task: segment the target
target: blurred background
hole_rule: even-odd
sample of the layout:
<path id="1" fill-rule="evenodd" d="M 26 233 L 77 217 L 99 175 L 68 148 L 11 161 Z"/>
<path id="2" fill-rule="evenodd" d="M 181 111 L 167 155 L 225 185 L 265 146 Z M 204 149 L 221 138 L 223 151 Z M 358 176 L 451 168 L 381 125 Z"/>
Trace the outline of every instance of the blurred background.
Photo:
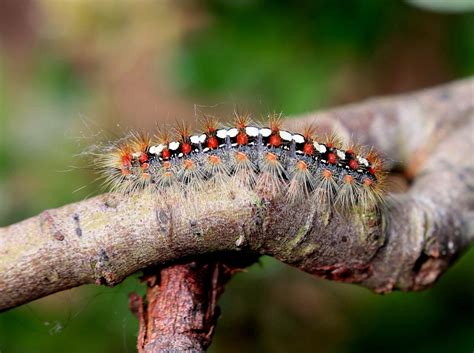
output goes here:
<path id="1" fill-rule="evenodd" d="M 130 128 L 152 129 L 157 124 L 185 119 L 195 125 L 197 109 L 231 111 L 237 103 L 257 112 L 279 111 L 291 115 L 356 101 L 376 95 L 393 94 L 435 85 L 474 74 L 474 0 L 391 0 L 299 1 L 297 6 L 282 0 L 147 1 L 27 0 L 0 0 L 0 227 L 46 210 L 102 192 L 89 171 L 77 156 L 104 130 L 116 135 Z M 318 280 L 267 258 L 235 277 L 220 300 L 222 313 L 210 352 L 430 352 L 473 352 L 474 346 L 474 249 L 470 250 L 432 289 L 421 293 L 396 293 L 380 297 L 356 286 Z M 138 323 L 128 310 L 128 292 L 145 292 L 135 275 L 114 289 L 86 286 L 66 291 L 0 314 L 0 353 L 65 352 L 134 352 Z"/>

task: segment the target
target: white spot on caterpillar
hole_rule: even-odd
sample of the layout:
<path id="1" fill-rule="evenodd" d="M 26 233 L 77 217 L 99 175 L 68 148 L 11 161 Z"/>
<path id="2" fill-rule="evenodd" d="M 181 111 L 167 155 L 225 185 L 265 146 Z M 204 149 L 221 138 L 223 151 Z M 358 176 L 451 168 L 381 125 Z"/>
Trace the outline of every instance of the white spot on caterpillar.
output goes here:
<path id="1" fill-rule="evenodd" d="M 217 130 L 216 135 L 217 137 L 221 139 L 225 139 L 227 134 L 227 130 L 225 129 L 219 129 L 221 130 Z"/>
<path id="2" fill-rule="evenodd" d="M 178 149 L 180 144 L 179 143 L 179 142 L 174 141 L 169 144 L 169 149 L 174 151 Z"/>
<path id="3" fill-rule="evenodd" d="M 290 133 L 286 131 L 280 130 L 280 132 L 279 133 L 281 138 L 285 141 L 292 141 L 292 137 L 291 133 Z"/>
<path id="4" fill-rule="evenodd" d="M 359 156 L 357 158 L 359 163 L 365 165 L 367 168 L 369 165 L 369 164 L 368 160 Z"/>
<path id="5" fill-rule="evenodd" d="M 339 159 L 344 160 L 345 160 L 345 153 L 343 151 L 337 150 L 336 149 L 336 153 Z"/>
<path id="6" fill-rule="evenodd" d="M 204 143 L 205 142 L 207 138 L 206 134 L 201 134 L 199 137 L 199 141 L 200 143 Z"/>
<path id="7" fill-rule="evenodd" d="M 327 152 L 325 151 L 327 151 L 326 146 L 321 144 L 321 145 L 316 142 L 314 142 L 313 145 L 318 152 L 322 154 Z"/>
<path id="8" fill-rule="evenodd" d="M 245 130 L 246 134 L 250 137 L 257 137 L 259 132 L 259 129 L 257 127 L 249 126 L 245 128 Z"/>
<path id="9" fill-rule="evenodd" d="M 157 146 L 152 146 L 150 147 L 148 152 L 151 154 L 155 154 L 155 151 Z"/>
<path id="10" fill-rule="evenodd" d="M 252 126 L 247 126 L 245 129 L 245 133 L 251 137 L 257 137 L 258 135 L 258 127 Z"/>
<path id="11" fill-rule="evenodd" d="M 299 144 L 304 143 L 305 141 L 303 136 L 299 134 L 294 134 L 292 137 L 295 142 Z"/>
<path id="12" fill-rule="evenodd" d="M 269 137 L 271 134 L 271 129 L 267 128 L 262 128 L 258 130 L 260 131 L 259 132 L 262 136 L 263 137 Z"/>
<path id="13" fill-rule="evenodd" d="M 191 136 L 190 139 L 191 143 L 196 144 L 197 144 L 201 141 L 199 141 L 199 136 L 195 135 Z"/>
<path id="14" fill-rule="evenodd" d="M 157 146 L 155 146 L 155 154 L 158 154 L 162 152 L 165 147 L 165 145 L 161 144 Z"/>
<path id="15" fill-rule="evenodd" d="M 238 133 L 238 129 L 234 128 L 232 128 L 227 131 L 227 136 L 232 137 L 230 138 L 236 137 Z"/>

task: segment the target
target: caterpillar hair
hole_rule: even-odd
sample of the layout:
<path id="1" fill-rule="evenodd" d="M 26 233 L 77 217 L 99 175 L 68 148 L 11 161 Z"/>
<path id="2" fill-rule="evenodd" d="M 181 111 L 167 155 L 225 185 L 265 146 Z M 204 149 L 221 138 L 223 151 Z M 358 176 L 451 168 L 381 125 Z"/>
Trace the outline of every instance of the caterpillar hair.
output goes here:
<path id="1" fill-rule="evenodd" d="M 161 129 L 155 134 L 132 132 L 123 138 L 107 145 L 93 155 L 93 163 L 99 170 L 105 185 L 113 191 L 127 193 L 148 191 L 160 193 L 171 190 L 186 195 L 211 189 L 217 186 L 237 185 L 241 187 L 251 188 L 265 197 L 284 197 L 289 204 L 312 198 L 322 206 L 341 211 L 369 212 L 378 209 L 384 202 L 384 174 L 381 160 L 373 149 L 365 150 L 355 145 L 349 145 L 345 150 L 336 134 L 329 134 L 322 138 L 317 137 L 315 125 L 306 126 L 300 134 L 282 129 L 281 115 L 271 114 L 267 126 L 252 122 L 250 116 L 235 113 L 235 122 L 230 126 L 222 127 L 214 117 L 204 116 L 202 132 L 193 134 L 187 124 L 179 124 L 173 129 Z"/>

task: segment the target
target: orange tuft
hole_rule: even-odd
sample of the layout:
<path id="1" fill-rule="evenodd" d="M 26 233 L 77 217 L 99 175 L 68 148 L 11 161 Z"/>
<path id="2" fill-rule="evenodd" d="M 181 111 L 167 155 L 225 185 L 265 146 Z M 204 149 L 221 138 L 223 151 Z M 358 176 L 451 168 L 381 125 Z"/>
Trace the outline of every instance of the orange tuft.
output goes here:
<path id="1" fill-rule="evenodd" d="M 208 135 L 213 135 L 217 129 L 218 124 L 218 120 L 213 116 L 210 116 L 204 115 L 203 122 L 203 124 L 205 128 L 205 133 L 206 131 Z"/>
<path id="2" fill-rule="evenodd" d="M 132 172 L 128 169 L 124 168 L 121 169 L 121 174 L 124 176 L 130 175 L 131 173 Z"/>
<path id="3" fill-rule="evenodd" d="M 190 153 L 192 150 L 191 144 L 185 142 L 181 144 L 181 149 L 182 153 L 186 155 Z"/>
<path id="4" fill-rule="evenodd" d="M 184 122 L 178 122 L 176 126 L 175 130 L 178 134 L 180 137 L 180 142 L 187 142 L 190 136 L 190 128 L 189 124 L 183 121 Z"/>
<path id="5" fill-rule="evenodd" d="M 277 160 L 277 156 L 273 153 L 269 152 L 266 155 L 266 159 L 269 161 L 275 161 Z"/>
<path id="6" fill-rule="evenodd" d="M 210 163 L 214 164 L 216 165 L 221 163 L 221 159 L 217 156 L 213 155 L 210 155 L 208 159 Z"/>
<path id="7" fill-rule="evenodd" d="M 237 135 L 236 140 L 239 145 L 246 145 L 248 142 L 248 137 L 246 133 L 245 132 L 241 132 Z"/>
<path id="8" fill-rule="evenodd" d="M 273 134 L 278 133 L 279 129 L 280 130 L 282 123 L 281 114 L 278 114 L 274 113 L 269 116 L 269 125 L 272 132 Z"/>
<path id="9" fill-rule="evenodd" d="M 308 155 L 312 155 L 314 152 L 314 148 L 312 144 L 310 143 L 305 143 L 303 149 L 304 154 Z"/>
<path id="10" fill-rule="evenodd" d="M 183 164 L 185 168 L 185 169 L 189 169 L 194 168 L 195 165 L 193 161 L 188 159 L 184 161 Z"/>
<path id="11" fill-rule="evenodd" d="M 211 149 L 214 149 L 218 147 L 218 141 L 216 137 L 214 136 L 210 136 L 207 141 L 207 147 Z"/>
<path id="12" fill-rule="evenodd" d="M 354 170 L 357 170 L 359 168 L 359 164 L 355 159 L 351 159 L 349 162 L 349 167 Z"/>
<path id="13" fill-rule="evenodd" d="M 130 144 L 130 148 L 131 148 L 133 152 L 146 152 L 150 146 L 151 140 L 148 134 L 147 133 L 143 133 L 135 132 L 136 133 L 132 133 L 132 138 Z"/>
<path id="14" fill-rule="evenodd" d="M 237 160 L 242 161 L 248 160 L 248 156 L 245 153 L 241 152 L 236 152 L 235 156 Z"/>
<path id="15" fill-rule="evenodd" d="M 162 158 L 165 160 L 169 159 L 171 155 L 171 151 L 170 153 L 169 149 L 164 149 L 162 152 Z"/>
<path id="16" fill-rule="evenodd" d="M 236 127 L 237 129 L 242 130 L 247 126 L 250 124 L 251 120 L 250 114 L 240 114 L 236 111 L 234 111 L 235 121 Z"/>
<path id="17" fill-rule="evenodd" d="M 353 182 L 354 180 L 354 178 L 350 175 L 345 175 L 343 179 L 345 183 L 349 183 L 348 184 Z"/>
<path id="18" fill-rule="evenodd" d="M 378 154 L 372 149 L 370 149 L 365 158 L 369 161 L 370 165 L 368 169 L 368 172 L 372 175 L 376 176 L 378 180 L 381 176 L 382 178 L 383 170 L 383 164 L 382 160 Z"/>
<path id="19" fill-rule="evenodd" d="M 170 134 L 169 129 L 162 128 L 161 130 L 160 128 L 154 136 L 158 143 L 159 143 L 167 145 L 171 142 L 171 138 Z"/>
<path id="20" fill-rule="evenodd" d="M 126 166 L 124 167 L 130 166 L 133 158 L 131 150 L 129 146 L 128 145 L 124 145 L 119 147 L 120 162 L 122 166 Z"/>
<path id="21" fill-rule="evenodd" d="M 142 152 L 139 157 L 139 162 L 142 164 L 148 161 L 148 155 L 146 153 Z"/>
<path id="22" fill-rule="evenodd" d="M 171 162 L 167 161 L 166 160 L 163 164 L 163 168 L 167 169 L 171 168 L 172 165 Z"/>
<path id="23" fill-rule="evenodd" d="M 376 165 L 377 163 L 377 165 L 381 164 L 381 159 L 378 153 L 372 148 L 371 148 L 365 157 L 371 164 Z"/>
<path id="24" fill-rule="evenodd" d="M 306 170 L 308 169 L 308 165 L 303 161 L 299 161 L 296 163 L 296 167 L 301 170 Z"/>
<path id="25" fill-rule="evenodd" d="M 279 134 L 272 134 L 269 139 L 269 144 L 272 146 L 277 147 L 281 145 L 281 136 L 280 138 Z"/>
<path id="26" fill-rule="evenodd" d="M 341 146 L 342 145 L 340 137 L 336 135 L 336 133 L 332 132 L 334 133 L 328 134 L 326 136 L 325 141 L 325 145 L 329 148 L 338 148 L 338 150 Z"/>
<path id="27" fill-rule="evenodd" d="M 308 142 L 312 142 L 316 137 L 316 133 L 317 129 L 315 124 L 313 123 L 310 124 L 306 126 L 305 127 L 303 131 L 303 135 L 306 141 Z"/>
<path id="28" fill-rule="evenodd" d="M 354 143 L 351 143 L 345 150 L 346 154 L 351 154 L 356 156 L 361 154 L 362 147 L 361 146 Z"/>
<path id="29" fill-rule="evenodd" d="M 333 153 L 328 153 L 327 156 L 328 162 L 331 164 L 336 164 L 337 162 L 337 158 L 335 154 Z"/>
<path id="30" fill-rule="evenodd" d="M 332 178 L 332 172 L 330 170 L 326 169 L 325 168 L 322 172 L 322 176 L 327 179 Z"/>
<path id="31" fill-rule="evenodd" d="M 132 156 L 131 154 L 126 154 L 121 156 L 121 162 L 122 166 L 128 167 L 126 166 L 131 166 Z"/>

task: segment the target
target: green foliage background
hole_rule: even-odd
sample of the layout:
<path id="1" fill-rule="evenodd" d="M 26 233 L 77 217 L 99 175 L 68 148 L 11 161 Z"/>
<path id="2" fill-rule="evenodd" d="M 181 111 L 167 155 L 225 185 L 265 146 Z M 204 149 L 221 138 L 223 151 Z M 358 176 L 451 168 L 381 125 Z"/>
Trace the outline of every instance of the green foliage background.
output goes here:
<path id="1" fill-rule="evenodd" d="M 280 111 L 290 115 L 355 101 L 376 95 L 406 92 L 474 74 L 474 19 L 472 3 L 463 0 L 449 1 L 300 1 L 267 0 L 161 1 L 87 1 L 27 0 L 0 2 L 0 227 L 49 209 L 101 192 L 92 172 L 77 155 L 105 129 L 110 137 L 130 127 L 149 128 L 160 123 L 186 118 L 195 123 L 194 104 L 218 106 L 204 109 L 227 110 L 237 104 L 257 112 Z M 430 290 L 420 293 L 395 293 L 385 296 L 374 295 L 364 288 L 318 280 L 266 258 L 232 280 L 221 300 L 222 314 L 210 352 L 471 352 L 474 348 L 474 253 L 472 249 Z M 127 308 L 128 292 L 144 292 L 136 274 L 114 289 L 88 286 L 70 290 L 0 314 L 0 353 L 62 352 L 134 352 L 138 324 Z"/>

